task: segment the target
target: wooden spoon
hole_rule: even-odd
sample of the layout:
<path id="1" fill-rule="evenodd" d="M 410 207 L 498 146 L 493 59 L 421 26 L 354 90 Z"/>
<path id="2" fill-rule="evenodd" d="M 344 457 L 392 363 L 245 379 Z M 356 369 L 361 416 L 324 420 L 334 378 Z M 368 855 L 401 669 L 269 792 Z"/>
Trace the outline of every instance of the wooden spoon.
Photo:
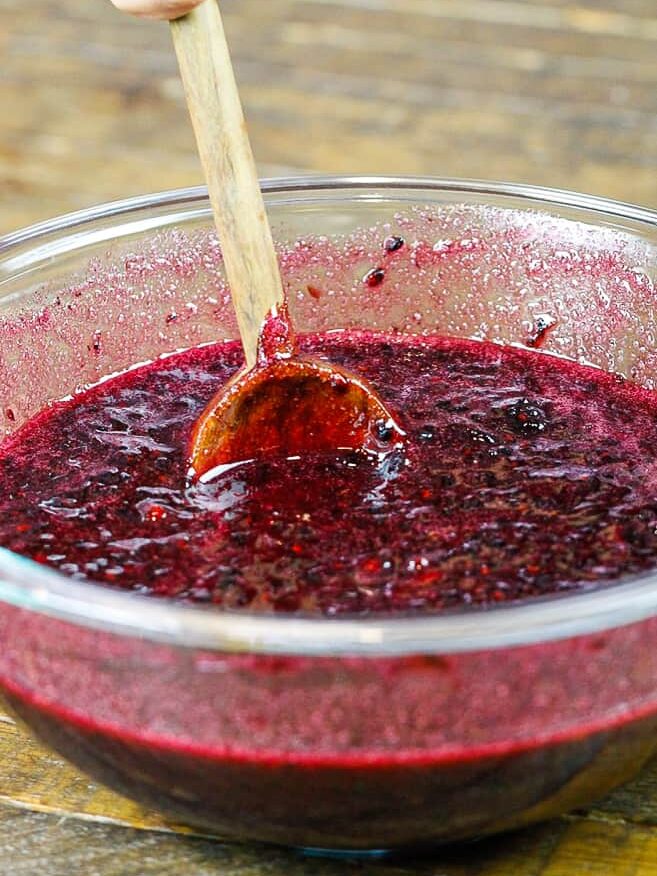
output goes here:
<path id="1" fill-rule="evenodd" d="M 382 455 L 403 443 L 406 435 L 367 382 L 329 363 L 297 354 L 273 241 L 258 180 L 217 0 L 206 0 L 188 14 L 170 23 L 191 118 L 205 175 L 246 360 L 246 368 L 216 394 L 195 425 L 190 447 L 190 478 L 207 480 L 217 468 L 271 453 L 293 456 L 311 450 L 351 449 Z"/>

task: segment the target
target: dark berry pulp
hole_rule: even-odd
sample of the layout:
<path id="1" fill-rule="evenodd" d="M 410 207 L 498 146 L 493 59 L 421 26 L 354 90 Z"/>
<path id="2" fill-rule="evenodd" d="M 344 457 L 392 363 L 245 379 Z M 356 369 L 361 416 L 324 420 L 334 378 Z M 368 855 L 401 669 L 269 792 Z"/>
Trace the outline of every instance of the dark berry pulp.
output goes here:
<path id="1" fill-rule="evenodd" d="M 0 544 L 72 576 L 139 592 L 236 609 L 312 613 L 327 615 L 434 612 L 460 606 L 487 605 L 589 586 L 657 564 L 657 406 L 653 393 L 600 371 L 530 351 L 456 339 L 341 333 L 304 338 L 301 348 L 368 378 L 408 432 L 408 447 L 379 461 L 357 454 L 311 454 L 295 459 L 271 458 L 237 465 L 209 483 L 187 484 L 187 447 L 193 424 L 215 391 L 239 368 L 240 352 L 236 343 L 190 350 L 123 374 L 43 411 L 4 443 L 0 451 Z"/>

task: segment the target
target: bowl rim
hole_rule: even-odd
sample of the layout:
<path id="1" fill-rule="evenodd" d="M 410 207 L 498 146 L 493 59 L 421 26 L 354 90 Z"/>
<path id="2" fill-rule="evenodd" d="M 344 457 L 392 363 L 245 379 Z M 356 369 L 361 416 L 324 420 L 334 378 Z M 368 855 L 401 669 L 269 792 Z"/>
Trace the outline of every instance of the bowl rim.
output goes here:
<path id="1" fill-rule="evenodd" d="M 358 655 L 375 657 L 424 653 L 445 654 L 532 645 L 577 636 L 593 634 L 644 620 L 657 614 L 657 571 L 635 575 L 611 587 L 547 597 L 526 603 L 416 617 L 370 618 L 305 618 L 223 611 L 128 593 L 89 582 L 80 582 L 0 547 L 0 602 L 106 632 L 190 648 L 226 652 L 328 656 Z M 657 227 L 657 211 L 596 196 L 526 184 L 447 178 L 388 176 L 308 176 L 262 180 L 265 197 L 286 194 L 355 190 L 378 200 L 380 191 L 425 191 L 514 198 L 535 209 L 542 205 L 580 210 Z M 0 237 L 0 257 L 36 241 L 88 225 L 142 211 L 191 205 L 210 213 L 206 187 L 198 186 L 155 193 L 109 202 L 40 222 Z"/>
<path id="2" fill-rule="evenodd" d="M 562 189 L 523 183 L 467 178 L 380 175 L 326 175 L 322 174 L 261 179 L 261 187 L 265 196 L 286 193 L 348 189 L 362 190 L 373 189 L 413 189 L 515 197 L 536 202 L 590 211 L 651 224 L 657 223 L 657 210 L 613 199 Z M 34 239 L 96 221 L 140 211 L 144 209 L 206 202 L 210 213 L 207 189 L 204 185 L 167 190 L 105 202 L 38 222 L 0 236 L 0 254 Z"/>

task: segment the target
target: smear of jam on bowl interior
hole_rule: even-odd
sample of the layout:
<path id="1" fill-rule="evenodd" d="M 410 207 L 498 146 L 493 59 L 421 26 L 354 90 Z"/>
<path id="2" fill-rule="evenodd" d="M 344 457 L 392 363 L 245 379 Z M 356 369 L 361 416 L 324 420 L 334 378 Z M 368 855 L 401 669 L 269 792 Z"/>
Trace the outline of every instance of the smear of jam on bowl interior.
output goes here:
<path id="1" fill-rule="evenodd" d="M 185 451 L 190 431 L 212 392 L 233 374 L 241 356 L 235 343 L 187 351 L 114 378 L 41 412 L 1 446 L 0 453 L 0 545 L 73 576 L 135 591 L 235 609 L 337 616 L 436 612 L 461 606 L 486 606 L 599 584 L 657 564 L 657 403 L 653 393 L 601 371 L 528 351 L 466 340 L 342 333 L 305 338 L 301 347 L 366 377 L 399 417 L 409 436 L 407 448 L 378 462 L 357 453 L 310 453 L 294 459 L 270 458 L 243 462 L 207 483 L 187 484 Z"/>

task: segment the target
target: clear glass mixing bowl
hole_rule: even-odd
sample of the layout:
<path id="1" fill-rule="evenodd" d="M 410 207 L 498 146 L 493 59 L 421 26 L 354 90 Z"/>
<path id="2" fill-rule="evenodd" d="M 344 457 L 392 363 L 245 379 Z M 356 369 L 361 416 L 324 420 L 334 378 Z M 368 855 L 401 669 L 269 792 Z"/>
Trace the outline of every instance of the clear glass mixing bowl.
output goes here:
<path id="1" fill-rule="evenodd" d="M 415 618 L 312 619 L 229 613 L 146 598 L 74 580 L 6 551 L 0 551 L 0 682 L 13 707 L 44 740 L 100 781 L 182 820 L 227 837 L 250 838 L 312 848 L 366 850 L 413 847 L 493 832 L 531 822 L 585 804 L 633 774 L 657 746 L 657 575 L 647 574 L 598 590 L 488 610 Z M 295 317 L 302 330 L 359 326 L 485 338 L 502 343 L 525 343 L 547 318 L 552 327 L 542 350 L 617 371 L 652 389 L 657 381 L 656 333 L 657 213 L 562 191 L 441 179 L 319 179 L 273 181 L 263 184 Z M 204 190 L 183 190 L 101 206 L 26 229 L 0 240 L 0 414 L 8 434 L 47 403 L 105 375 L 182 347 L 236 336 Z M 385 295 L 363 286 L 362 275 L 380 256 L 382 238 L 393 233 L 405 237 L 408 254 L 387 279 Z"/>

